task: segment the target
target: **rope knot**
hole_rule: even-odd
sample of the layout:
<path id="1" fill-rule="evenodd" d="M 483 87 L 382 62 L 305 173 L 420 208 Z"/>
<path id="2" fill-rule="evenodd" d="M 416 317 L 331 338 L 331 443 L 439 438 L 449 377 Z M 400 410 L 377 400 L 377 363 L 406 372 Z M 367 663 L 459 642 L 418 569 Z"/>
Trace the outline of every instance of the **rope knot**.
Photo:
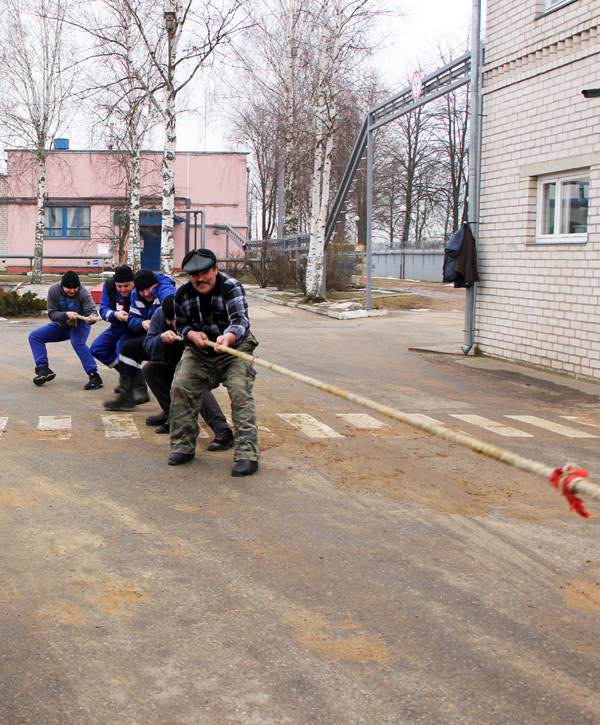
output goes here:
<path id="1" fill-rule="evenodd" d="M 589 517 L 589 513 L 585 508 L 583 504 L 583 500 L 575 495 L 572 491 L 576 483 L 588 477 L 589 471 L 580 468 L 575 464 L 568 464 L 560 468 L 555 469 L 550 477 L 550 481 L 567 499 L 569 503 L 569 512 L 574 510 L 583 517 Z"/>

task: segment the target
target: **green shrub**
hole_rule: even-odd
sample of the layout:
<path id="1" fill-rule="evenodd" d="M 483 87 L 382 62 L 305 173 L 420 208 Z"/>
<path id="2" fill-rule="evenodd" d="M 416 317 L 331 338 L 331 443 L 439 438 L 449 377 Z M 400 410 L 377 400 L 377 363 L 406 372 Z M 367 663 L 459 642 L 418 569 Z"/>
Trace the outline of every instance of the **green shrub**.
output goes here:
<path id="1" fill-rule="evenodd" d="M 17 291 L 6 291 L 0 288 L 0 316 L 9 317 L 13 317 L 37 315 L 42 311 L 47 309 L 46 300 L 37 298 L 37 294 L 29 291 L 20 296 Z"/>

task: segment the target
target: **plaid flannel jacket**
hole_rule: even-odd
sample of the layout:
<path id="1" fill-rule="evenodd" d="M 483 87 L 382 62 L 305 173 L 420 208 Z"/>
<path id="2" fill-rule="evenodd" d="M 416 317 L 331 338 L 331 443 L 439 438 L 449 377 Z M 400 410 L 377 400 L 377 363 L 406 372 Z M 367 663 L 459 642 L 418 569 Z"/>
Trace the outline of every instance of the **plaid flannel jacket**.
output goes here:
<path id="1" fill-rule="evenodd" d="M 219 272 L 212 293 L 210 315 L 207 319 L 203 318 L 201 310 L 200 295 L 189 281 L 179 289 L 175 297 L 175 322 L 177 331 L 187 343 L 187 333 L 193 330 L 204 332 L 212 342 L 216 342 L 217 337 L 228 332 L 235 334 L 237 340 L 231 347 L 236 347 L 243 341 L 250 329 L 250 324 L 248 316 L 248 306 L 244 290 L 240 282 L 224 274 Z"/>

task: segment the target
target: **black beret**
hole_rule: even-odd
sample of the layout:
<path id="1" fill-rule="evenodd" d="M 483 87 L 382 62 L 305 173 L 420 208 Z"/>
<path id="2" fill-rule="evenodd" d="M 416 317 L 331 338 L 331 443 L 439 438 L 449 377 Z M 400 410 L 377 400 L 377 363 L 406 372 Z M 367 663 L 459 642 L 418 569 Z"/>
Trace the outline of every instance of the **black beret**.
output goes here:
<path id="1" fill-rule="evenodd" d="M 129 282 L 134 280 L 134 273 L 131 267 L 125 264 L 116 268 L 114 272 L 114 281 L 120 283 Z"/>
<path id="2" fill-rule="evenodd" d="M 142 291 L 151 287 L 158 283 L 158 279 L 153 271 L 148 269 L 140 269 L 135 273 L 134 278 L 135 289 L 138 291 Z"/>
<path id="3" fill-rule="evenodd" d="M 215 255 L 210 249 L 196 249 L 189 252 L 184 258 L 182 264 L 182 270 L 188 274 L 200 273 L 213 267 L 218 262 Z"/>

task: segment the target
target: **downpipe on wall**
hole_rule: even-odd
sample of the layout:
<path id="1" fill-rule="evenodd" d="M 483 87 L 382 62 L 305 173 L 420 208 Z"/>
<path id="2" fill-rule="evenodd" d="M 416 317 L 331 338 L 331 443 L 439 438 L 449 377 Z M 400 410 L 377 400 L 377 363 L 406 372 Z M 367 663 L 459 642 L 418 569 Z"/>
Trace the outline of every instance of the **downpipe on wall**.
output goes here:
<path id="1" fill-rule="evenodd" d="M 481 123 L 480 90 L 481 42 L 480 38 L 481 18 L 481 0 L 473 0 L 472 7 L 471 78 L 469 100 L 469 120 L 470 124 L 469 147 L 469 181 L 468 198 L 469 222 L 474 229 L 474 235 L 476 242 L 479 236 L 479 199 L 480 165 L 481 156 L 480 151 L 480 127 Z M 474 344 L 476 303 L 476 283 L 466 289 L 465 314 L 464 343 L 461 348 L 465 356 L 470 352 Z"/>

